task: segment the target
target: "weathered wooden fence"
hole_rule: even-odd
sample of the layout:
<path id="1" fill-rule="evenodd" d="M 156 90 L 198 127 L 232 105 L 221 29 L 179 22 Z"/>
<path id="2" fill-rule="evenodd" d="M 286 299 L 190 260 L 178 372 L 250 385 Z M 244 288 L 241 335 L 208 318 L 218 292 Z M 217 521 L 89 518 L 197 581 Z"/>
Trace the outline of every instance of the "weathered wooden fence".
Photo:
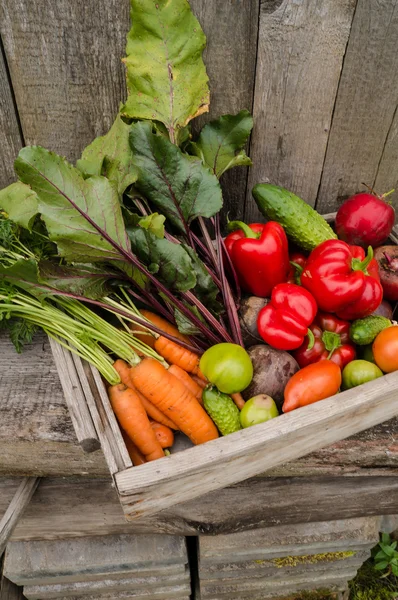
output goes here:
<path id="1" fill-rule="evenodd" d="M 208 38 L 205 58 L 211 82 L 211 112 L 205 119 L 246 108 L 254 112 L 255 125 L 249 149 L 254 165 L 248 172 L 241 169 L 226 174 L 223 182 L 226 203 L 232 217 L 254 218 L 259 215 L 249 193 L 254 183 L 267 180 L 292 189 L 323 213 L 334 211 L 343 197 L 360 190 L 362 181 L 382 192 L 398 186 L 398 0 L 190 0 Z M 108 129 L 125 94 L 124 73 L 120 58 L 124 54 L 125 36 L 129 27 L 129 0 L 0 0 L 0 29 L 2 41 L 0 60 L 0 184 L 5 185 L 13 180 L 13 159 L 23 144 L 41 144 L 74 160 L 88 142 Z"/>

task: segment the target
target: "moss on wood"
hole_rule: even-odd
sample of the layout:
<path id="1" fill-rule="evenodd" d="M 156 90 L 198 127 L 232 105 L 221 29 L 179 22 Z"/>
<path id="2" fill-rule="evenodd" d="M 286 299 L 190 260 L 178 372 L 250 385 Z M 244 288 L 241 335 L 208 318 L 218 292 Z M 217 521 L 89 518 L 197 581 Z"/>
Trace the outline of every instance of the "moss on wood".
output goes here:
<path id="1" fill-rule="evenodd" d="M 337 561 L 344 560 L 351 557 L 357 553 L 354 551 L 347 551 L 345 552 L 340 552 L 316 554 L 312 555 L 292 556 L 277 558 L 271 560 L 272 563 L 279 568 L 288 567 L 294 567 L 303 564 L 316 564 L 322 562 L 332 562 Z"/>

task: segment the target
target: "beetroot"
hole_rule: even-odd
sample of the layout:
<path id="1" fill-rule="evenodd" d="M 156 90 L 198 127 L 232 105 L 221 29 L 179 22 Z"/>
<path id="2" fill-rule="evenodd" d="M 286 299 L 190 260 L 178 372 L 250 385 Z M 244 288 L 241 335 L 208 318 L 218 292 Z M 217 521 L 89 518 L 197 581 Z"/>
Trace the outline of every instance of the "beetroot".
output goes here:
<path id="1" fill-rule="evenodd" d="M 340 208 L 337 213 L 335 223 L 336 232 L 339 238 L 350 244 L 361 246 L 365 248 L 369 246 L 375 247 L 384 242 L 390 234 L 394 224 L 395 216 L 395 212 L 392 206 L 383 200 L 383 196 L 379 196 L 369 193 L 359 193 L 348 199 Z"/>
<path id="2" fill-rule="evenodd" d="M 391 320 L 393 319 L 393 309 L 391 305 L 387 300 L 383 300 L 379 306 L 372 314 L 372 315 L 377 316 L 383 316 Z M 381 268 L 379 268 L 379 271 L 381 271 Z M 384 289 L 383 292 L 384 294 Z"/>
<path id="3" fill-rule="evenodd" d="M 383 288 L 383 293 L 385 298 L 391 301 L 398 301 L 398 246 L 392 245 L 385 246 L 381 246 L 375 250 L 375 257 L 379 265 L 379 269 L 380 281 Z"/>

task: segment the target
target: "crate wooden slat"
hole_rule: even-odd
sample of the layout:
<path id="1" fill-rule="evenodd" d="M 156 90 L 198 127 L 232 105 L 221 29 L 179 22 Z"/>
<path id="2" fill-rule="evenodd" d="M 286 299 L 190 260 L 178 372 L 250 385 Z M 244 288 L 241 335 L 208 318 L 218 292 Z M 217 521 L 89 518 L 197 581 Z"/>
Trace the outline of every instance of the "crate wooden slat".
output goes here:
<path id="1" fill-rule="evenodd" d="M 137 467 L 128 466 L 126 459 L 127 452 L 107 395 L 106 389 L 98 372 L 83 361 L 80 370 L 81 376 L 89 377 L 92 394 L 95 399 L 95 404 L 87 402 L 95 424 L 98 420 L 98 412 L 105 429 L 96 428 L 127 520 L 144 519 L 174 506 L 263 473 L 278 466 L 299 458 L 392 418 L 398 415 L 398 371 L 361 386 L 341 393 L 323 401 L 280 416 L 266 423 L 231 434 L 200 446 L 186 449 L 159 460 Z M 323 216 L 328 223 L 333 223 L 336 213 L 330 213 Z M 392 243 L 398 239 L 395 229 L 391 237 Z"/>
<path id="2" fill-rule="evenodd" d="M 78 441 L 85 452 L 93 452 L 101 447 L 87 403 L 86 397 L 90 390 L 84 387 L 85 380 L 82 373 L 77 371 L 77 367 L 74 358 L 76 356 L 52 338 L 50 336 L 49 341 L 65 398 Z"/>

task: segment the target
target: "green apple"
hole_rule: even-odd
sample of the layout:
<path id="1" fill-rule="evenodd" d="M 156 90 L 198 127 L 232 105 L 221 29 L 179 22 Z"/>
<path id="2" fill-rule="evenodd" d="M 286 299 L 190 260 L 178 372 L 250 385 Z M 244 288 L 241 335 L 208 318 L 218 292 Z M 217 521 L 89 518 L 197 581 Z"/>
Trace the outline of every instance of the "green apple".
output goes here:
<path id="1" fill-rule="evenodd" d="M 265 394 L 262 394 L 255 396 L 248 400 L 240 413 L 240 419 L 242 427 L 245 428 L 261 423 L 265 422 L 279 415 L 277 407 L 274 400 L 269 396 Z"/>

